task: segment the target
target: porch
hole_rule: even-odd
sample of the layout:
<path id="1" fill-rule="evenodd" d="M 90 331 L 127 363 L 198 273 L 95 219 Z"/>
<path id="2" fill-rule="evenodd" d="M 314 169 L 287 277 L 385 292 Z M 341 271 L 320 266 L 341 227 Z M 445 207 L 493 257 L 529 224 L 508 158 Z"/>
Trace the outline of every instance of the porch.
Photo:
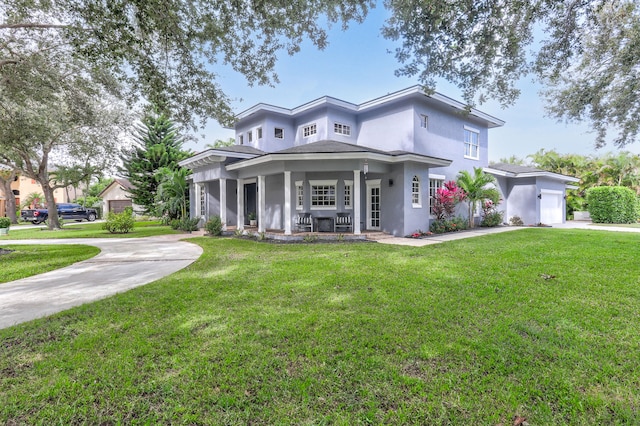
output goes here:
<path id="1" fill-rule="evenodd" d="M 390 234 L 380 231 L 368 230 L 364 230 L 359 234 L 335 232 L 317 232 L 295 231 L 290 234 L 285 234 L 284 230 L 276 229 L 268 229 L 263 232 L 259 231 L 257 226 L 249 226 L 245 225 L 240 231 L 246 236 L 270 240 L 287 242 L 318 241 L 371 241 L 373 242 L 394 237 Z M 231 236 L 237 235 L 238 228 L 234 226 L 228 226 L 222 235 Z"/>

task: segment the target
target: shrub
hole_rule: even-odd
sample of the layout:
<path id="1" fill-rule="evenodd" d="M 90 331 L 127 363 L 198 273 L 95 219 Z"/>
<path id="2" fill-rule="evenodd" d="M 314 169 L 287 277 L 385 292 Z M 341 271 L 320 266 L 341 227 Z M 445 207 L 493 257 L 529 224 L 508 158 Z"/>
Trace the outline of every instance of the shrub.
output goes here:
<path id="1" fill-rule="evenodd" d="M 430 232 L 438 234 L 449 232 L 453 232 L 468 229 L 468 223 L 467 219 L 460 217 L 455 217 L 451 219 L 436 220 L 430 224 Z"/>
<path id="2" fill-rule="evenodd" d="M 510 225 L 515 226 L 523 226 L 524 224 L 523 220 L 518 216 L 514 216 L 509 219 L 509 221 Z"/>
<path id="3" fill-rule="evenodd" d="M 116 233 L 128 233 L 134 228 L 135 222 L 132 209 L 129 207 L 120 213 L 109 213 L 106 220 L 103 225 L 103 229 L 104 229 L 113 234 Z"/>
<path id="4" fill-rule="evenodd" d="M 485 214 L 483 217 L 480 225 L 483 227 L 495 227 L 501 225 L 503 222 L 503 212 L 496 211 Z"/>
<path id="5" fill-rule="evenodd" d="M 186 217 L 179 220 L 178 219 L 179 224 L 177 229 L 188 232 L 195 231 L 199 230 L 198 229 L 198 224 L 200 220 L 200 218 L 190 218 Z"/>
<path id="6" fill-rule="evenodd" d="M 11 224 L 11 220 L 9 218 L 5 217 L 0 217 L 0 228 L 9 228 Z"/>
<path id="7" fill-rule="evenodd" d="M 446 220 L 451 218 L 455 211 L 457 204 L 465 200 L 465 192 L 453 181 L 445 182 L 442 188 L 437 189 L 435 196 L 434 194 L 431 210 L 432 214 L 436 217 L 437 220 Z"/>
<path id="8" fill-rule="evenodd" d="M 220 217 L 218 216 L 213 216 L 206 222 L 204 227 L 207 232 L 212 236 L 218 236 L 222 235 L 223 225 L 223 224 Z"/>
<path id="9" fill-rule="evenodd" d="M 630 189 L 626 187 L 614 186 L 616 187 L 595 187 L 587 190 L 587 200 L 588 208 L 592 221 L 596 223 L 633 223 L 637 221 L 638 217 L 638 202 L 636 194 Z"/>

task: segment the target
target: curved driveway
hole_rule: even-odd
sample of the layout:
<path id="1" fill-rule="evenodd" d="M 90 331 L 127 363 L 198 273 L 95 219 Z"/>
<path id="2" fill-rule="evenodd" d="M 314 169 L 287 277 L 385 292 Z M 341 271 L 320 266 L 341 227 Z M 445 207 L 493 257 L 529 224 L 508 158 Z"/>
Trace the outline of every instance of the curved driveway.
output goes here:
<path id="1" fill-rule="evenodd" d="M 178 240 L 190 237 L 183 234 L 141 238 L 20 240 L 8 240 L 0 239 L 0 246 L 26 244 L 56 245 L 61 244 L 77 244 L 97 246 L 102 252 L 92 258 L 61 269 L 6 283 L 0 285 L 0 329 L 65 310 L 69 308 L 93 301 L 149 283 L 182 269 L 197 260 L 202 253 L 202 248 L 195 244 Z"/>

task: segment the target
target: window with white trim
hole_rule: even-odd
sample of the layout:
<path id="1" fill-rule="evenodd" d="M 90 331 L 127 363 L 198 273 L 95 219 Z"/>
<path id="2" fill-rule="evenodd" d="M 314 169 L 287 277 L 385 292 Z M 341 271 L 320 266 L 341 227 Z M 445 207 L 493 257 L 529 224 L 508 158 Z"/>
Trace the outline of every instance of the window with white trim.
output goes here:
<path id="1" fill-rule="evenodd" d="M 200 183 L 199 188 L 199 215 L 201 216 L 205 216 L 206 212 L 205 210 L 206 206 L 206 196 L 205 185 Z"/>
<path id="2" fill-rule="evenodd" d="M 336 188 L 337 180 L 310 180 L 311 192 L 311 207 L 315 209 L 325 209 L 336 210 Z"/>
<path id="3" fill-rule="evenodd" d="M 338 123 L 334 123 L 334 132 L 335 134 L 339 134 L 347 136 L 350 136 L 351 134 L 350 126 L 345 124 Z"/>
<path id="4" fill-rule="evenodd" d="M 464 144 L 465 148 L 464 157 L 472 159 L 479 159 L 479 131 L 475 129 L 465 126 L 464 129 Z"/>
<path id="5" fill-rule="evenodd" d="M 420 124 L 421 128 L 429 129 L 428 128 L 428 116 L 424 114 L 421 114 L 420 117 Z"/>
<path id="6" fill-rule="evenodd" d="M 295 182 L 296 194 L 296 209 L 299 210 L 303 210 L 304 204 L 304 190 L 303 181 L 297 181 Z"/>
<path id="7" fill-rule="evenodd" d="M 436 195 L 438 189 L 443 188 L 444 184 L 444 179 L 436 178 L 430 178 L 429 181 L 429 200 L 431 208 L 432 209 L 434 204 L 434 199 Z M 431 209 L 431 214 L 434 214 L 433 213 Z"/>
<path id="8" fill-rule="evenodd" d="M 244 137 L 241 133 L 239 136 L 239 144 L 242 145 L 243 145 L 244 141 Z"/>
<path id="9" fill-rule="evenodd" d="M 315 123 L 303 127 L 303 137 L 308 137 L 313 135 L 317 133 L 317 127 Z"/>
<path id="10" fill-rule="evenodd" d="M 282 128 L 274 128 L 274 138 L 279 139 L 283 139 L 284 137 L 284 129 Z"/>
<path id="11" fill-rule="evenodd" d="M 417 208 L 422 206 L 421 205 L 421 199 L 420 180 L 418 176 L 416 175 L 415 174 L 412 180 L 412 206 Z"/>
<path id="12" fill-rule="evenodd" d="M 353 181 L 348 180 L 344 180 L 344 208 L 347 209 L 352 209 L 353 205 L 352 202 L 352 195 Z"/>
<path id="13" fill-rule="evenodd" d="M 262 127 L 258 127 L 256 130 L 257 138 L 259 140 L 263 138 L 262 129 Z"/>
<path id="14" fill-rule="evenodd" d="M 253 133 L 251 130 L 247 132 L 247 139 L 250 144 L 253 140 Z"/>

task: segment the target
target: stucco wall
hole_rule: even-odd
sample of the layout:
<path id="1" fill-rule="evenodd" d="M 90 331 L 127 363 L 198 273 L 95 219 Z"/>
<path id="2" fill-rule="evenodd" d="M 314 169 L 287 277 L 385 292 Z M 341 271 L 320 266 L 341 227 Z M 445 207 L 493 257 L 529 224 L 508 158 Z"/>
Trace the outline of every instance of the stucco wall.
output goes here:
<path id="1" fill-rule="evenodd" d="M 514 216 L 519 216 L 525 224 L 533 224 L 538 223 L 538 203 L 535 178 L 524 178 L 520 179 L 508 179 L 508 204 L 507 209 L 509 217 L 505 217 L 505 221 L 509 222 L 510 218 Z"/>

